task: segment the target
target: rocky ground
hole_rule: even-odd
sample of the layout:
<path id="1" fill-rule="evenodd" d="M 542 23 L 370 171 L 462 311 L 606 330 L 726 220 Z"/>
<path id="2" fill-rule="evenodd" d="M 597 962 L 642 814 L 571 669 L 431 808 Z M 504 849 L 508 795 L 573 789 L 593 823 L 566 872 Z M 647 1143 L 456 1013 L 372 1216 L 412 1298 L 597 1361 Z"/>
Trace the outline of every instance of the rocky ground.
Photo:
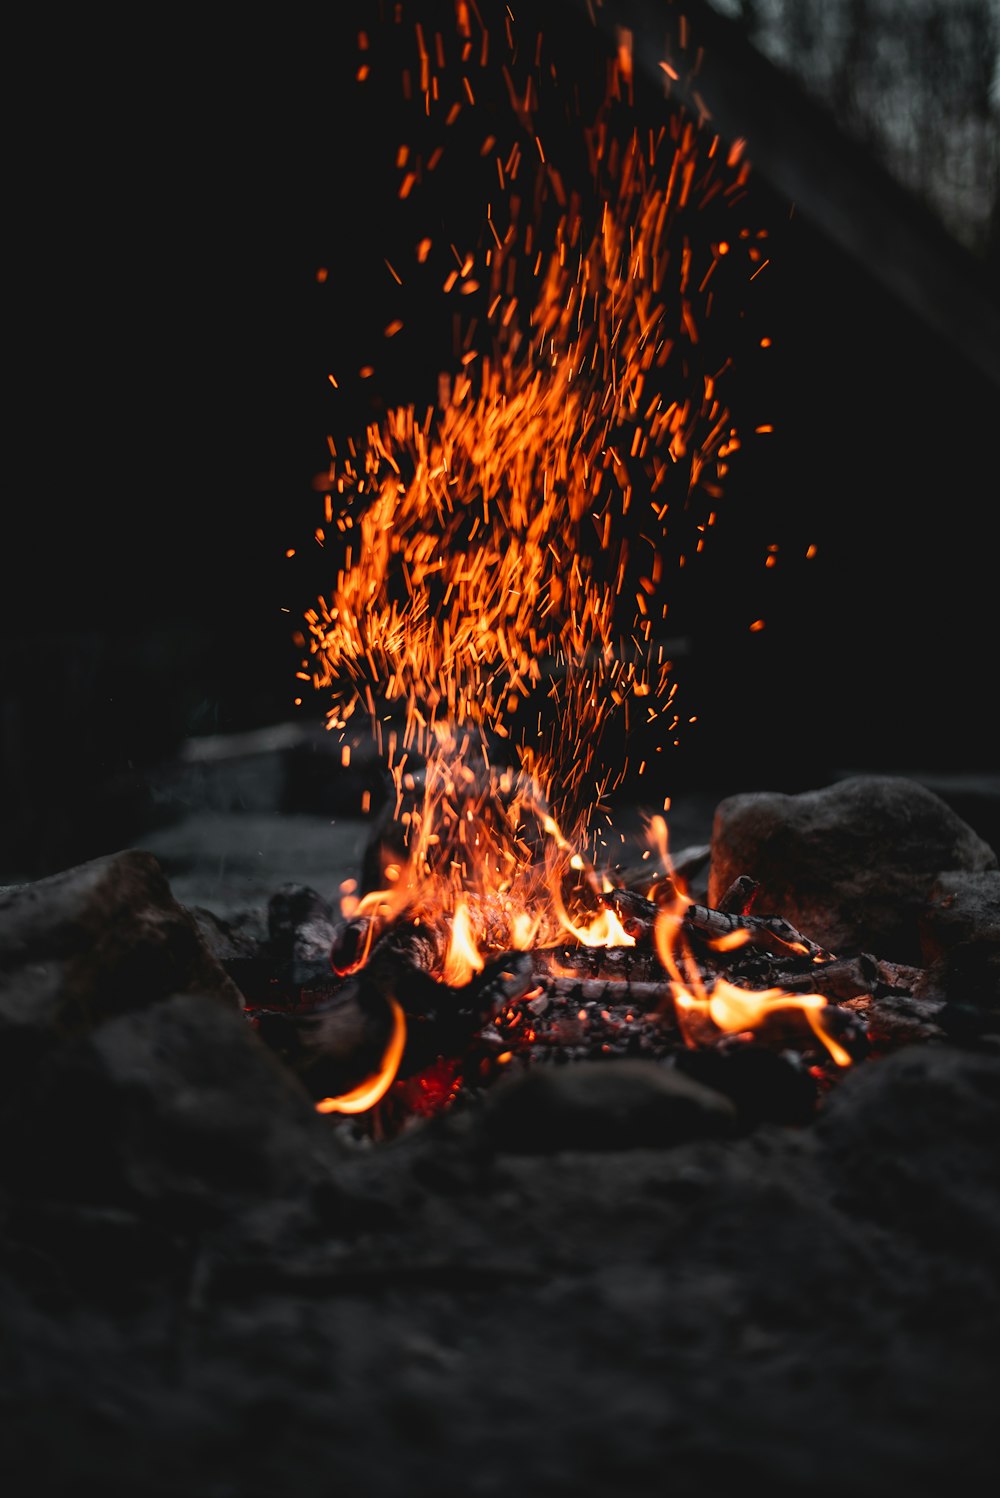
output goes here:
<path id="1" fill-rule="evenodd" d="M 289 882 L 329 900 L 360 867 L 371 826 L 356 815 L 356 786 L 330 785 L 294 733 L 206 748 L 150 781 L 148 829 L 130 846 L 0 894 L 0 1475 L 6 1495 L 214 1498 L 438 1493 L 564 1495 L 728 1494 L 749 1485 L 769 1495 L 939 1495 L 983 1485 L 996 1470 L 993 1417 L 1000 1360 L 1000 887 L 992 789 L 980 782 L 933 789 L 909 777 L 849 776 L 813 791 L 695 796 L 674 810 L 672 842 L 709 898 L 737 871 L 761 880 L 760 900 L 840 955 L 871 954 L 898 976 L 849 1001 L 876 1043 L 803 1111 L 746 1107 L 739 1090 L 686 1075 L 668 1059 L 594 1057 L 507 1074 L 474 1099 L 382 1140 L 317 1111 L 302 1082 L 248 1024 L 225 942 L 263 941 L 268 901 Z"/>

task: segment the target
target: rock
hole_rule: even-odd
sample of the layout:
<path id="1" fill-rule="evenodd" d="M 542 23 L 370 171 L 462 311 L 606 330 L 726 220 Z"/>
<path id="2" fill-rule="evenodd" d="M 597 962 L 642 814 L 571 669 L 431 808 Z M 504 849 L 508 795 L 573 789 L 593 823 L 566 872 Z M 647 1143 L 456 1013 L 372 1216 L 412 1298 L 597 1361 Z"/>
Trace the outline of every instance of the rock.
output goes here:
<path id="1" fill-rule="evenodd" d="M 709 903 L 715 905 L 736 877 L 745 873 L 760 882 L 753 913 L 782 915 L 805 936 L 843 957 L 866 951 L 884 959 L 917 964 L 921 961 L 920 921 L 938 877 L 947 870 L 976 874 L 999 868 L 996 853 L 942 799 L 918 783 L 903 777 L 859 774 L 822 789 L 791 795 L 769 792 L 734 795 L 719 802 L 713 827 Z"/>
<path id="2" fill-rule="evenodd" d="M 731 1102 L 720 1093 L 659 1062 L 631 1059 L 583 1061 L 558 1068 L 537 1068 L 504 1078 L 492 1091 L 486 1103 L 485 1130 L 495 1148 L 502 1152 L 541 1154 L 562 1150 L 599 1151 L 665 1146 L 693 1139 L 726 1136 L 736 1131 L 736 1112 Z"/>
<path id="3" fill-rule="evenodd" d="M 942 874 L 935 884 L 920 921 L 920 938 L 929 987 L 953 1002 L 983 1010 L 1000 1010 L 1000 870 L 985 870 L 979 873 L 952 871 Z"/>
<path id="4" fill-rule="evenodd" d="M 329 962 L 331 946 L 337 932 L 338 918 L 329 902 L 310 886 L 294 883 L 286 883 L 271 896 L 268 907 L 268 935 L 271 952 L 276 957 L 305 962 L 318 961 Z"/>
<path id="5" fill-rule="evenodd" d="M 176 902 L 158 861 L 147 852 L 126 849 L 0 894 L 0 1077 L 9 1089 L 27 1061 L 61 1037 L 76 1035 L 105 1018 L 154 1003 L 174 993 L 196 993 L 235 1010 L 243 1008 L 240 993 L 211 954 L 192 915 Z"/>
<path id="6" fill-rule="evenodd" d="M 180 1204 L 212 1217 L 231 1209 L 234 1198 L 262 1199 L 283 1194 L 324 1174 L 318 1147 L 322 1125 L 301 1085 L 258 1039 L 244 1016 L 201 995 L 177 995 L 110 1019 L 76 1042 L 67 1043 L 47 1057 L 30 1092 L 22 1095 L 16 1117 L 7 1120 L 0 1158 L 4 1179 L 24 1194 L 109 1205 Z"/>
<path id="7" fill-rule="evenodd" d="M 780 1053 L 757 1044 L 743 1042 L 726 1046 L 680 1050 L 675 1063 L 683 1074 L 730 1099 L 737 1111 L 741 1126 L 750 1129 L 763 1122 L 802 1126 L 811 1121 L 816 1110 L 818 1093 L 815 1078 L 794 1052 Z"/>
<path id="8" fill-rule="evenodd" d="M 251 960 L 256 957 L 261 947 L 267 941 L 266 913 L 251 912 L 239 921 L 226 920 L 211 910 L 196 905 L 188 908 L 211 955 L 223 966 L 230 962 Z"/>
<path id="9" fill-rule="evenodd" d="M 913 1236 L 929 1248 L 994 1265 L 1000 1241 L 1000 1201 L 996 1189 L 1000 1132 L 1000 1057 L 970 1053 L 947 1045 L 931 1044 L 907 1047 L 849 1073 L 829 1096 L 815 1124 L 817 1135 L 839 1173 L 844 1208 Z"/>

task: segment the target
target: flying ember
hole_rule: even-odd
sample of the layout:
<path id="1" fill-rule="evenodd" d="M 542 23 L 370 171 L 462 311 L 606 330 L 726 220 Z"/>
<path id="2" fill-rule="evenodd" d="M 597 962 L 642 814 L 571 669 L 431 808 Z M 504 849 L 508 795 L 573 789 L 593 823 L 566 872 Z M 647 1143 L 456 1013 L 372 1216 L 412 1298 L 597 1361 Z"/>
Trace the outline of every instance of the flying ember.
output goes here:
<path id="1" fill-rule="evenodd" d="M 678 577 L 708 541 L 741 437 L 725 395 L 731 356 L 717 331 L 738 327 L 766 261 L 766 231 L 747 223 L 749 166 L 742 142 L 721 141 L 695 91 L 673 96 L 698 65 L 678 42 L 654 69 L 656 97 L 640 116 L 630 34 L 622 30 L 604 46 L 595 27 L 593 58 L 563 57 L 545 32 L 523 35 L 508 9 L 456 3 L 434 32 L 397 6 L 384 34 L 359 37 L 358 88 L 398 79 L 398 138 L 388 154 L 411 226 L 425 197 L 428 224 L 384 252 L 388 287 L 416 287 L 454 328 L 454 365 L 438 371 L 436 402 L 395 405 L 358 436 L 330 445 L 320 540 L 337 558 L 332 586 L 305 612 L 307 651 L 299 672 L 328 698 L 327 727 L 344 738 L 370 732 L 392 778 L 396 841 L 384 855 L 377 884 L 344 908 L 368 935 L 400 919 L 440 931 L 438 979 L 465 984 L 490 955 L 572 941 L 584 946 L 634 945 L 594 851 L 596 822 L 629 766 L 605 750 L 611 722 L 673 742 L 681 727 L 674 665 L 665 632 Z M 710 1002 L 681 976 L 667 936 L 657 930 L 662 959 L 689 1011 Z M 744 1029 L 756 1021 L 734 994 L 712 996 L 714 1023 Z M 660 863 L 650 867 L 648 894 L 670 882 L 664 821 L 657 817 Z M 398 339 L 406 318 L 386 320 L 385 335 Z"/>

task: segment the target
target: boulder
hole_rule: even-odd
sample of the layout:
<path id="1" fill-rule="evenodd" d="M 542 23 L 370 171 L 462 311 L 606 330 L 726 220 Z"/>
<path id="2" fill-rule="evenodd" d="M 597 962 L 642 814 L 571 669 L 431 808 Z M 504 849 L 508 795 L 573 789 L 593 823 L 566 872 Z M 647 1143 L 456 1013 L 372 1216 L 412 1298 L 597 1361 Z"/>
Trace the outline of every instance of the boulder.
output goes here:
<path id="1" fill-rule="evenodd" d="M 0 1076 L 7 1091 L 16 1084 L 25 1065 L 57 1042 L 82 1033 L 103 1020 L 179 993 L 196 993 L 235 1011 L 242 1010 L 242 995 L 209 950 L 194 916 L 176 901 L 158 861 L 146 851 L 128 850 L 99 858 L 35 882 L 0 891 Z"/>
<path id="2" fill-rule="evenodd" d="M 919 925 L 938 878 L 951 870 L 975 875 L 998 868 L 997 854 L 939 796 L 912 779 L 887 775 L 855 775 L 821 789 L 795 794 L 758 792 L 729 796 L 718 804 L 713 825 L 708 901 L 716 905 L 737 876 L 747 874 L 759 883 L 753 913 L 781 915 L 807 937 L 842 957 L 867 951 L 882 959 L 918 966 L 923 958 Z"/>

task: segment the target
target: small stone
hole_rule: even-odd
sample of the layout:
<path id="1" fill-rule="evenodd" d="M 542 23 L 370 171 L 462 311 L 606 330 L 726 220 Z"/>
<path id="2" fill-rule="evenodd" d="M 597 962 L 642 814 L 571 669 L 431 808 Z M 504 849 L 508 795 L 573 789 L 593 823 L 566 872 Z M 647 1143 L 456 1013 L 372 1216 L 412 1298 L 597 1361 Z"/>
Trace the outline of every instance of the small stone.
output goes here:
<path id="1" fill-rule="evenodd" d="M 726 1136 L 735 1131 L 736 1115 L 732 1103 L 721 1094 L 661 1063 L 625 1058 L 621 1060 L 584 1060 L 555 1069 L 532 1069 L 502 1078 L 487 1099 L 485 1129 L 495 1148 L 513 1153 L 547 1153 L 564 1150 L 595 1151 L 668 1146 L 692 1139 Z"/>
<path id="2" fill-rule="evenodd" d="M 985 870 L 975 873 L 953 871 L 941 875 L 934 887 L 920 922 L 920 933 L 928 984 L 933 991 L 943 993 L 950 1001 L 986 1011 L 1000 1010 L 1000 870 Z"/>

